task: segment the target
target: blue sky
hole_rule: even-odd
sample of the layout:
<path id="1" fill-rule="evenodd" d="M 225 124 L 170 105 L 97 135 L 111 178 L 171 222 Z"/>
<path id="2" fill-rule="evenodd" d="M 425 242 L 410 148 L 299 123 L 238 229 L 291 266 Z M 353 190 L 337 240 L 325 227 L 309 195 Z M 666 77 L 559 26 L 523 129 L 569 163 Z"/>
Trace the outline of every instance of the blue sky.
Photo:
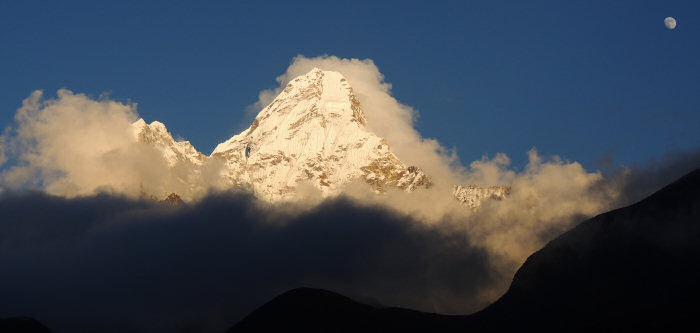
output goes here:
<path id="1" fill-rule="evenodd" d="M 178 2 L 172 1 L 0 2 L 0 126 L 10 126 L 15 111 L 33 90 L 42 89 L 50 96 L 63 87 L 95 97 L 107 92 L 114 100 L 138 102 L 139 114 L 148 121 L 162 120 L 175 135 L 187 139 L 206 154 L 252 120 L 245 108 L 255 102 L 259 91 L 275 87 L 275 77 L 283 73 L 295 55 L 311 57 L 326 54 L 346 58 L 373 59 L 392 86 L 395 98 L 421 113 L 416 126 L 423 136 L 438 139 L 445 147 L 456 148 L 464 163 L 501 151 L 509 155 L 517 167 L 527 162 L 525 152 L 536 146 L 542 154 L 580 161 L 586 168 L 597 169 L 602 155 L 612 154 L 615 165 L 639 163 L 672 151 L 697 149 L 700 143 L 700 2 L 696 0 L 678 1 L 470 1 L 380 2 L 376 1 L 316 2 Z M 676 16 L 679 27 L 671 31 L 663 26 L 665 16 Z"/>

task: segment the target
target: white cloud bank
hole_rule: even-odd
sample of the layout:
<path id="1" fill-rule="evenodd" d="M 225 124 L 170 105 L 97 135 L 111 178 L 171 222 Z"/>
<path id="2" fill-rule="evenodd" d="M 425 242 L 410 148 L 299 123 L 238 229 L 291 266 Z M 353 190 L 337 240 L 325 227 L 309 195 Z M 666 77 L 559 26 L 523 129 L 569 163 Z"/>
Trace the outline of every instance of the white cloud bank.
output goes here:
<path id="1" fill-rule="evenodd" d="M 378 135 L 386 139 L 394 153 L 405 163 L 423 168 L 436 181 L 433 190 L 410 193 L 396 192 L 368 197 L 366 188 L 358 183 L 348 186 L 345 193 L 356 200 L 370 204 L 380 203 L 429 223 L 446 223 L 446 230 L 464 232 L 477 244 L 486 248 L 498 264 L 494 269 L 506 276 L 503 284 L 495 288 L 483 290 L 483 302 L 489 302 L 502 293 L 514 271 L 530 254 L 586 216 L 591 216 L 608 210 L 618 195 L 617 186 L 612 182 L 606 182 L 601 173 L 587 171 L 579 163 L 567 161 L 557 156 L 541 157 L 534 148 L 528 152 L 529 162 L 523 170 L 510 168 L 510 158 L 501 152 L 492 158 L 485 157 L 465 167 L 457 164 L 457 156 L 433 139 L 423 138 L 414 128 L 417 111 L 397 101 L 391 94 L 391 84 L 384 81 L 384 76 L 372 60 L 344 59 L 333 56 L 324 56 L 309 58 L 299 55 L 293 59 L 286 72 L 277 78 L 279 87 L 261 92 L 256 106 L 265 106 L 295 77 L 304 74 L 315 67 L 342 73 L 350 83 L 365 113 L 368 127 Z M 472 211 L 457 203 L 452 196 L 452 184 L 473 184 L 485 187 L 503 185 L 512 186 L 509 198 L 501 201 L 487 201 L 478 211 Z"/>
<path id="2" fill-rule="evenodd" d="M 529 152 L 529 164 L 522 170 L 511 169 L 509 158 L 503 154 L 475 161 L 466 167 L 456 164 L 458 160 L 454 154 L 440 145 L 436 140 L 423 138 L 413 127 L 417 111 L 397 101 L 391 94 L 391 87 L 372 60 L 344 59 L 332 56 L 310 58 L 296 56 L 284 74 L 278 77 L 279 87 L 261 92 L 257 107 L 266 106 L 290 80 L 316 67 L 342 73 L 350 83 L 366 115 L 368 127 L 387 141 L 396 155 L 407 164 L 420 166 L 433 178 L 435 185 L 431 190 L 412 193 L 392 192 L 377 196 L 368 195 L 366 186 L 358 184 L 347 185 L 345 194 L 359 202 L 385 205 L 395 210 L 410 214 L 428 223 L 444 222 L 446 231 L 465 232 L 476 245 L 486 248 L 499 264 L 495 270 L 509 278 L 529 254 L 585 216 L 590 216 L 607 210 L 617 195 L 613 182 L 605 182 L 600 172 L 588 172 L 579 163 L 566 161 L 556 156 L 547 158 L 539 156 L 534 149 Z M 65 90 L 58 90 L 57 98 L 43 100 L 41 91 L 34 92 L 25 100 L 15 116 L 16 128 L 3 136 L 0 162 L 8 155 L 16 160 L 1 173 L 4 187 L 39 187 L 52 194 L 70 197 L 105 192 L 136 197 L 144 187 L 155 193 L 177 192 L 191 198 L 197 198 L 211 188 L 220 188 L 221 181 L 214 166 L 207 172 L 197 173 L 183 166 L 171 168 L 156 149 L 136 141 L 131 125 L 138 117 L 135 104 L 125 104 L 105 99 L 96 100 Z M 488 201 L 477 212 L 460 205 L 452 197 L 452 184 L 475 184 L 481 186 L 507 185 L 512 187 L 510 197 L 501 201 Z M 508 279 L 504 279 L 504 285 L 483 292 L 484 302 L 492 301 L 507 285 Z M 200 182 L 195 191 L 186 184 Z"/>
<path id="3" fill-rule="evenodd" d="M 203 184 L 216 183 L 207 174 L 207 165 L 198 171 L 179 165 L 171 168 L 159 150 L 150 145 L 138 141 L 131 124 L 138 118 L 136 104 L 126 104 L 105 99 L 95 100 L 83 94 L 77 94 L 62 88 L 54 99 L 44 99 L 42 91 L 36 91 L 23 101 L 15 116 L 16 127 L 1 137 L 5 147 L 16 162 L 1 173 L 3 188 L 40 188 L 51 194 L 68 197 L 90 195 L 102 192 L 137 197 L 144 191 L 161 196 L 174 192 L 190 197 L 204 194 L 203 186 L 196 187 L 202 193 L 194 193 L 190 181 Z"/>

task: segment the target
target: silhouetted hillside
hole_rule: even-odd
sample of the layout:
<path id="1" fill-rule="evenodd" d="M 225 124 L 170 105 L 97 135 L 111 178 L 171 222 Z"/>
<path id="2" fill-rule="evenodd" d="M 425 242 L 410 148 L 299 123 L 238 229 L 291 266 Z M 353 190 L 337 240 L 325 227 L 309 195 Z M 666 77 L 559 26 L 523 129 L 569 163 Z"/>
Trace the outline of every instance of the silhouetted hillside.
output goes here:
<path id="1" fill-rule="evenodd" d="M 475 316 L 482 329 L 497 331 L 524 325 L 536 330 L 577 331 L 588 331 L 596 329 L 613 329 L 656 328 L 665 330 L 671 327 L 678 327 L 698 315 L 700 268 L 700 170 L 696 170 L 638 203 L 630 206 L 603 214 L 584 222 L 551 242 L 530 257 L 516 274 L 508 292 L 494 304 Z"/>
<path id="2" fill-rule="evenodd" d="M 0 318 L 0 333 L 50 333 L 49 329 L 36 319 L 28 317 L 14 317 L 10 318 L 6 318 L 4 319 Z"/>
<path id="3" fill-rule="evenodd" d="M 280 295 L 252 313 L 226 332 L 260 332 L 264 331 L 275 332 L 289 331 L 312 332 L 362 332 L 379 330 L 384 331 L 408 331 L 416 329 L 427 330 L 445 323 L 446 316 L 424 313 L 412 310 L 393 308 L 377 308 L 359 303 L 339 294 L 324 290 L 305 288 L 297 288 Z"/>
<path id="4" fill-rule="evenodd" d="M 700 168 L 636 204 L 606 213 L 586 221 L 552 241 L 529 258 L 516 274 L 507 293 L 492 305 L 477 314 L 469 316 L 443 316 L 401 309 L 380 309 L 361 304 L 331 292 L 309 289 L 297 289 L 281 295 L 252 313 L 228 332 L 263 331 L 274 329 L 313 331 L 459 331 L 482 332 L 523 331 L 553 332 L 600 331 L 667 330 L 695 324 L 694 317 L 699 316 L 700 276 Z"/>

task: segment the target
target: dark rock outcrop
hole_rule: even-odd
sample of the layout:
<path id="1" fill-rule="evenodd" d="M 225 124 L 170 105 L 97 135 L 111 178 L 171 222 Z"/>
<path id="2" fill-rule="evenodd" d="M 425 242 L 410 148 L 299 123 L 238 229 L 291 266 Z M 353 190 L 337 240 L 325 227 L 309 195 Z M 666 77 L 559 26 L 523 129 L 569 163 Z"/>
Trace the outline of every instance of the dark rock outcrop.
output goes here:
<path id="1" fill-rule="evenodd" d="M 175 193 L 171 193 L 169 196 L 164 199 L 157 202 L 162 203 L 174 205 L 180 205 L 184 204 L 184 203 L 180 196 Z"/>

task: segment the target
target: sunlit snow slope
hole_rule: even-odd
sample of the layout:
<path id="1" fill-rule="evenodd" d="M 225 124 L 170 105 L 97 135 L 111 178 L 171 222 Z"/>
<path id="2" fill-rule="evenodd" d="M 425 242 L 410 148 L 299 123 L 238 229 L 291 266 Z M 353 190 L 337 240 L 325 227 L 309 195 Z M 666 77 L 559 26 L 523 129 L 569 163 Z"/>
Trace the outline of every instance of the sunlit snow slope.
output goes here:
<path id="1" fill-rule="evenodd" d="M 217 146 L 211 157 L 225 159 L 228 165 L 227 176 L 233 183 L 241 182 L 250 184 L 263 197 L 274 201 L 294 196 L 296 185 L 307 180 L 326 195 L 337 193 L 338 188 L 356 178 L 362 178 L 379 191 L 391 186 L 410 191 L 420 187 L 430 187 L 430 180 L 419 168 L 406 166 L 392 154 L 386 141 L 366 129 L 366 121 L 359 103 L 346 79 L 340 73 L 315 69 L 305 75 L 292 80 L 274 101 L 261 111 L 248 129 Z"/>
<path id="2" fill-rule="evenodd" d="M 132 125 L 140 141 L 154 144 L 163 154 L 172 166 L 185 162 L 196 168 L 209 159 L 224 161 L 223 176 L 227 186 L 250 186 L 260 198 L 273 201 L 294 199 L 299 185 L 308 182 L 326 196 L 338 194 L 343 186 L 356 179 L 364 180 L 375 192 L 382 192 L 392 187 L 409 192 L 422 188 L 431 188 L 431 178 L 418 167 L 405 165 L 392 152 L 387 142 L 367 129 L 365 117 L 360 104 L 347 80 L 339 73 L 315 68 L 306 74 L 293 79 L 277 97 L 258 114 L 249 128 L 217 146 L 209 157 L 198 152 L 187 142 L 176 142 L 162 123 L 154 122 L 149 125 L 140 119 Z M 460 187 L 455 189 L 455 198 L 471 207 L 478 207 L 482 199 L 496 196 L 500 198 L 506 196 L 503 190 L 488 194 L 476 187 L 470 185 L 470 191 Z"/>

